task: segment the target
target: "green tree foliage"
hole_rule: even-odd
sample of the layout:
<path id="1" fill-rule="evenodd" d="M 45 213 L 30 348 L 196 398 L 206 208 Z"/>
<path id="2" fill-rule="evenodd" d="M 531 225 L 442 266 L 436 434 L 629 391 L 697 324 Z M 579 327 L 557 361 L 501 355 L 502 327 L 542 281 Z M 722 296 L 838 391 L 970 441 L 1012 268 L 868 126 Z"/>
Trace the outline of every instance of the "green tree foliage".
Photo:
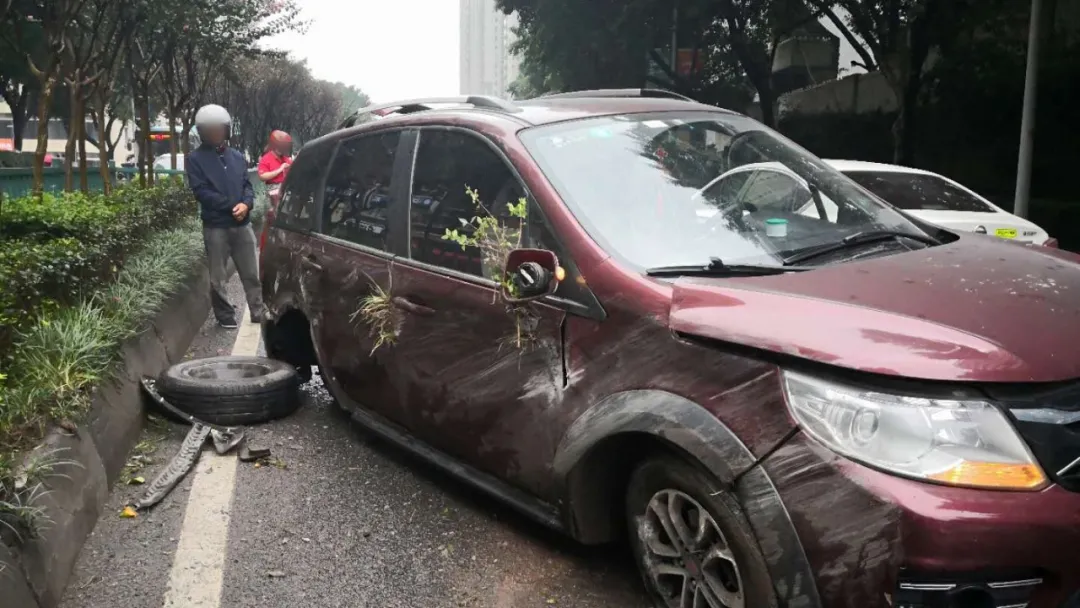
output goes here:
<path id="1" fill-rule="evenodd" d="M 0 0 L 0 94 L 12 107 L 18 127 L 24 126 L 33 100 L 40 125 L 47 125 L 58 100 L 63 97 L 63 117 L 69 129 L 68 161 L 78 155 L 85 172 L 85 145 L 88 138 L 82 127 L 88 114 L 101 129 L 119 120 L 136 119 L 147 136 L 159 108 L 164 108 L 168 122 L 188 127 L 199 104 L 207 102 L 205 94 L 211 80 L 231 71 L 233 62 L 263 54 L 259 43 L 271 36 L 304 27 L 296 0 L 191 0 L 183 3 L 165 0 Z M 47 129 L 39 128 L 34 182 L 40 192 L 43 161 L 48 142 Z M 89 143 L 108 149 L 115 145 L 93 140 Z M 146 167 L 150 160 L 144 153 L 141 164 Z M 72 189 L 74 180 L 69 176 L 67 188 Z M 142 144 L 139 150 L 148 151 L 151 146 Z M 85 174 L 79 177 L 85 189 Z"/>
<path id="2" fill-rule="evenodd" d="M 312 75 L 305 62 L 274 55 L 259 55 L 248 58 L 239 58 L 210 82 L 205 96 L 208 101 L 222 105 L 230 111 L 238 128 L 234 129 L 232 144 L 253 159 L 258 158 L 263 152 L 271 130 L 283 130 L 288 132 L 299 142 L 304 142 L 324 134 L 335 128 L 353 108 L 369 104 L 368 96 L 357 88 L 317 79 Z"/>
<path id="3" fill-rule="evenodd" d="M 776 95 L 771 77 L 772 55 L 779 40 L 804 22 L 817 18 L 801 0 L 683 0 L 676 5 L 658 0 L 605 1 L 584 3 L 571 0 L 498 0 L 499 9 L 507 13 L 517 12 L 520 24 L 516 50 L 522 58 L 521 78 L 512 85 L 512 93 L 519 98 L 559 90 L 653 86 L 662 86 L 708 103 L 744 110 L 757 97 L 765 122 L 772 123 Z M 677 34 L 678 47 L 690 50 L 701 69 L 687 74 L 673 67 L 670 49 L 673 33 Z"/>
<path id="4" fill-rule="evenodd" d="M 880 70 L 892 89 L 897 100 L 898 109 L 893 127 L 894 162 L 911 165 L 914 161 L 915 139 L 920 100 L 927 87 L 928 73 L 935 58 L 946 58 L 959 40 L 972 33 L 997 10 L 1008 4 L 1019 6 L 1027 3 L 1003 3 L 996 0 L 807 0 L 810 5 L 829 12 L 834 22 L 859 54 L 865 67 Z"/>
<path id="5" fill-rule="evenodd" d="M 17 40 L 13 19 L 22 2 L 0 0 L 0 32 L 0 96 L 11 110 L 13 121 L 13 143 L 16 150 L 23 150 L 23 134 L 28 120 L 36 109 L 37 81 L 30 69 L 30 64 L 27 60 L 27 54 L 31 55 L 35 62 L 41 63 L 40 53 L 44 51 L 43 33 L 38 23 L 24 23 L 20 28 Z"/>
<path id="6" fill-rule="evenodd" d="M 341 96 L 341 109 L 342 117 L 351 114 L 360 108 L 367 106 L 371 103 L 370 97 L 359 88 L 353 85 L 349 85 L 339 82 L 335 82 L 327 84 Z"/>

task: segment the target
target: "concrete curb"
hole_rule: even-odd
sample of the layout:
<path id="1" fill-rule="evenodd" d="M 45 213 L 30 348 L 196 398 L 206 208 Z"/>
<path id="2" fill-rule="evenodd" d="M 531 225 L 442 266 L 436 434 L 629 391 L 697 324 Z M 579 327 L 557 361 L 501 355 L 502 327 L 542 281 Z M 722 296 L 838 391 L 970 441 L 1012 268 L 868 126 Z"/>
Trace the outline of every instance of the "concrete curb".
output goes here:
<path id="1" fill-rule="evenodd" d="M 40 536 L 16 548 L 0 545 L 0 603 L 15 608 L 54 608 L 59 605 L 79 552 L 102 514 L 112 485 L 116 481 L 141 433 L 144 419 L 144 404 L 139 385 L 140 378 L 145 375 L 157 376 L 164 369 L 180 360 L 209 314 L 209 282 L 206 263 L 200 263 L 187 281 L 166 304 L 146 330 L 123 345 L 121 367 L 114 378 L 97 386 L 93 393 L 90 414 L 74 436 L 54 428 L 32 454 L 52 453 L 53 457 L 67 462 L 56 467 L 46 484 L 49 491 L 38 503 L 53 521 Z"/>

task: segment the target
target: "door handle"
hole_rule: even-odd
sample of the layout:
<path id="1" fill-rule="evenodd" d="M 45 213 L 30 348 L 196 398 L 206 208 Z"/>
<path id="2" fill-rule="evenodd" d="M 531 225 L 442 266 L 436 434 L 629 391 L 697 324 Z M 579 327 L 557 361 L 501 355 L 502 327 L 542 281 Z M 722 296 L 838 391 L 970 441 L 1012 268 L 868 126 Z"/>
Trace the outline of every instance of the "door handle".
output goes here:
<path id="1" fill-rule="evenodd" d="M 435 310 L 429 307 L 418 304 L 404 297 L 398 296 L 392 298 L 392 304 L 396 307 L 409 313 L 424 316 L 430 316 L 434 314 Z"/>
<path id="2" fill-rule="evenodd" d="M 301 263 L 305 266 L 315 271 L 319 272 L 323 272 L 323 267 L 316 262 L 316 257 L 309 255 L 301 258 Z"/>

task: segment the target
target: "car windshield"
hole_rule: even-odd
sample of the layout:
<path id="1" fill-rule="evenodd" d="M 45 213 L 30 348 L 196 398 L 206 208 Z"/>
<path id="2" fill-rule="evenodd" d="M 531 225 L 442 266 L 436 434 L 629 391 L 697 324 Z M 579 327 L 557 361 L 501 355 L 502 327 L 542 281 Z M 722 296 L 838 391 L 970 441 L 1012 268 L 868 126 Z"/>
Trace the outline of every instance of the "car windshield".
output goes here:
<path id="1" fill-rule="evenodd" d="M 995 210 L 980 199 L 963 189 L 936 175 L 883 171 L 844 171 L 846 175 L 873 193 L 899 208 L 909 210 L 935 210 L 973 212 L 994 212 Z"/>
<path id="2" fill-rule="evenodd" d="M 874 198 L 809 152 L 750 118 L 723 112 L 667 112 L 604 117 L 560 123 L 523 130 L 519 135 L 544 172 L 591 237 L 609 252 L 640 268 L 721 261 L 725 264 L 774 264 L 798 253 L 842 243 L 849 235 L 884 230 L 926 238 L 921 230 L 896 210 Z M 905 251 L 904 241 L 897 238 L 895 249 Z M 876 244 L 877 255 L 891 248 Z"/>

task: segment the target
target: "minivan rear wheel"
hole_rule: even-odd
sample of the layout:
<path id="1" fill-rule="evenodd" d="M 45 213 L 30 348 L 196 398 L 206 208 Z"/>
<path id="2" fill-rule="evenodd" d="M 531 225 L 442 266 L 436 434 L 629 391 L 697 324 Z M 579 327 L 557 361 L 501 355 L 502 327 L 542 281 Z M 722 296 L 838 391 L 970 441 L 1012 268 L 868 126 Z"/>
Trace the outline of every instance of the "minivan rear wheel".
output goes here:
<path id="1" fill-rule="evenodd" d="M 647 460 L 632 473 L 626 496 L 627 518 L 631 548 L 647 589 L 657 608 L 765 608 L 777 606 L 763 555 L 752 532 L 742 516 L 737 502 L 712 476 L 681 460 L 670 456 Z"/>

